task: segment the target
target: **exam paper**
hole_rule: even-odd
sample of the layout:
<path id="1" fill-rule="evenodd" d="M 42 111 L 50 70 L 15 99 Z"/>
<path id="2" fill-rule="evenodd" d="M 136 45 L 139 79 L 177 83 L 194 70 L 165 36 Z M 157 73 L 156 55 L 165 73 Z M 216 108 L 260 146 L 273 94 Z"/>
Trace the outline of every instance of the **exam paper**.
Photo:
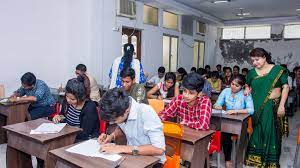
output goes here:
<path id="1" fill-rule="evenodd" d="M 223 113 L 221 114 L 226 114 L 226 111 L 222 110 L 212 109 L 212 114 L 218 114 Z"/>
<path id="2" fill-rule="evenodd" d="M 66 123 L 60 123 L 56 124 L 52 123 L 44 123 L 42 124 L 35 129 L 30 131 L 30 134 L 44 134 L 57 133 L 59 132 L 65 127 Z"/>
<path id="3" fill-rule="evenodd" d="M 120 160 L 122 156 L 118 154 L 108 154 L 100 152 L 99 151 L 99 150 L 101 146 L 98 142 L 99 141 L 91 139 L 74 146 L 67 149 L 66 150 L 67 152 L 79 154 L 92 157 L 98 157 L 109 160 L 114 162 Z"/>

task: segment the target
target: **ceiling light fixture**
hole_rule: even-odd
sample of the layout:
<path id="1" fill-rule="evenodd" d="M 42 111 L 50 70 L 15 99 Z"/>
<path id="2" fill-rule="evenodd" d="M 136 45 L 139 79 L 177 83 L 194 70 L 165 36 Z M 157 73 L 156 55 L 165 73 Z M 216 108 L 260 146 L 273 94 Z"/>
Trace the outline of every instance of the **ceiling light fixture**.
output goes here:
<path id="1" fill-rule="evenodd" d="M 296 10 L 296 11 L 300 11 L 300 8 L 299 8 L 297 9 Z"/>
<path id="2" fill-rule="evenodd" d="M 211 2 L 215 4 L 222 3 L 226 3 L 231 1 L 229 0 L 216 0 L 214 1 Z"/>

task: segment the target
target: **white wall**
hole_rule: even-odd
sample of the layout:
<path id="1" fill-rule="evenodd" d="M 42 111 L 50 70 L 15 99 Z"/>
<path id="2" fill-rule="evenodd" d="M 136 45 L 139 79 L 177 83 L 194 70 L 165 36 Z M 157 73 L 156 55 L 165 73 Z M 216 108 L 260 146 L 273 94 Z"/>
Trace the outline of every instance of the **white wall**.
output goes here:
<path id="1" fill-rule="evenodd" d="M 121 56 L 121 31 L 113 31 L 113 27 L 117 27 L 121 30 L 122 26 L 129 27 L 135 27 L 142 30 L 142 63 L 146 72 L 153 74 L 162 63 L 162 36 L 164 33 L 177 36 L 179 37 L 179 63 L 178 67 L 182 66 L 189 70 L 193 63 L 193 49 L 182 42 L 181 38 L 187 43 L 192 45 L 195 39 L 205 41 L 206 47 L 205 53 L 206 53 L 205 63 L 211 63 L 215 47 L 215 36 L 216 28 L 209 25 L 207 29 L 208 33 L 205 37 L 195 35 L 193 36 L 181 35 L 180 31 L 174 31 L 165 29 L 160 26 L 143 25 L 143 4 L 137 1 L 137 13 L 138 18 L 134 20 L 115 16 L 115 0 L 28 0 L 24 1 L 20 0 L 1 0 L 0 3 L 0 44 L 1 48 L 0 52 L 1 62 L 0 69 L 1 73 L 0 82 L 4 84 L 6 88 L 6 95 L 11 94 L 16 88 L 20 86 L 20 78 L 22 74 L 28 71 L 35 73 L 37 77 L 43 80 L 51 87 L 58 87 L 61 83 L 65 84 L 69 78 L 73 77 L 75 66 L 79 63 L 83 63 L 87 65 L 88 69 L 96 78 L 99 83 L 107 85 L 109 81 L 108 75 L 109 69 L 113 61 L 116 57 Z M 162 14 L 163 10 L 159 8 L 160 16 L 159 21 L 162 26 Z"/>
<path id="2" fill-rule="evenodd" d="M 68 17 L 66 9 L 68 5 L 66 0 L 47 0 L 49 1 L 31 0 L 22 1 L 20 0 L 2 0 L 0 3 L 0 20 L 1 24 L 0 29 L 0 55 L 1 59 L 0 72 L 1 72 L 0 83 L 4 84 L 6 88 L 6 94 L 10 93 L 20 85 L 20 78 L 23 73 L 30 71 L 35 73 L 38 78 L 42 78 L 44 80 L 50 85 L 55 85 L 59 83 L 58 80 L 64 79 L 68 68 L 66 64 L 68 60 L 68 41 L 67 37 L 68 27 Z"/>

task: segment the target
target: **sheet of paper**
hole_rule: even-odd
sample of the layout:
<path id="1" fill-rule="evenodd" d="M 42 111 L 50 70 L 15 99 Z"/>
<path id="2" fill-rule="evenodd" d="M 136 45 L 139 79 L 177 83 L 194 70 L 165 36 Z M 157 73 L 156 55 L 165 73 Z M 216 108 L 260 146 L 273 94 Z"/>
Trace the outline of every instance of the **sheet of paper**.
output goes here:
<path id="1" fill-rule="evenodd" d="M 173 100 L 169 99 L 164 99 L 162 100 L 166 103 L 169 103 Z"/>
<path id="2" fill-rule="evenodd" d="M 218 114 L 223 113 L 221 114 L 226 114 L 226 111 L 222 110 L 212 109 L 212 114 Z"/>
<path id="3" fill-rule="evenodd" d="M 8 102 L 8 99 L 6 98 L 1 100 L 0 99 L 0 103 L 4 103 Z"/>
<path id="4" fill-rule="evenodd" d="M 99 150 L 101 146 L 96 140 L 91 139 L 91 140 L 86 141 L 74 146 L 67 149 L 66 150 L 67 152 L 79 154 L 91 157 L 98 157 L 109 160 L 115 162 L 119 160 L 122 156 L 118 154 L 108 154 L 99 152 Z"/>
<path id="5" fill-rule="evenodd" d="M 33 130 L 31 130 L 30 134 L 44 134 L 57 133 L 59 132 L 65 127 L 66 123 L 61 123 L 57 124 L 51 123 L 44 123 L 42 124 L 35 129 Z"/>

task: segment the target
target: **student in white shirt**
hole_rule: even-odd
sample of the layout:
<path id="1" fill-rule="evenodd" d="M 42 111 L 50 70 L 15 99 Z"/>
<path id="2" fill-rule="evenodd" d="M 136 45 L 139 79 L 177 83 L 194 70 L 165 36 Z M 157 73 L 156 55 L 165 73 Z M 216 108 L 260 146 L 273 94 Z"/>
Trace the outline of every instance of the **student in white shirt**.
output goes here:
<path id="1" fill-rule="evenodd" d="M 103 134 L 99 135 L 98 142 L 101 144 L 103 144 L 100 150 L 101 152 L 112 153 L 122 153 L 136 155 L 149 155 L 154 156 L 160 158 L 160 164 L 153 167 L 161 167 L 166 160 L 164 152 L 165 152 L 165 141 L 162 122 L 154 110 L 148 105 L 142 103 L 138 103 L 132 98 L 127 95 L 122 89 L 115 88 L 110 90 L 105 93 L 100 102 L 101 118 L 111 124 L 118 124 L 118 126 L 113 133 L 109 135 Z M 127 139 L 127 145 L 117 145 L 108 143 L 122 136 L 122 132 L 124 133 Z"/>
<path id="2" fill-rule="evenodd" d="M 159 67 L 158 70 L 158 74 L 152 77 L 147 83 L 151 84 L 155 84 L 155 85 L 159 83 L 160 82 L 164 81 L 165 72 L 165 68 L 163 67 Z"/>

